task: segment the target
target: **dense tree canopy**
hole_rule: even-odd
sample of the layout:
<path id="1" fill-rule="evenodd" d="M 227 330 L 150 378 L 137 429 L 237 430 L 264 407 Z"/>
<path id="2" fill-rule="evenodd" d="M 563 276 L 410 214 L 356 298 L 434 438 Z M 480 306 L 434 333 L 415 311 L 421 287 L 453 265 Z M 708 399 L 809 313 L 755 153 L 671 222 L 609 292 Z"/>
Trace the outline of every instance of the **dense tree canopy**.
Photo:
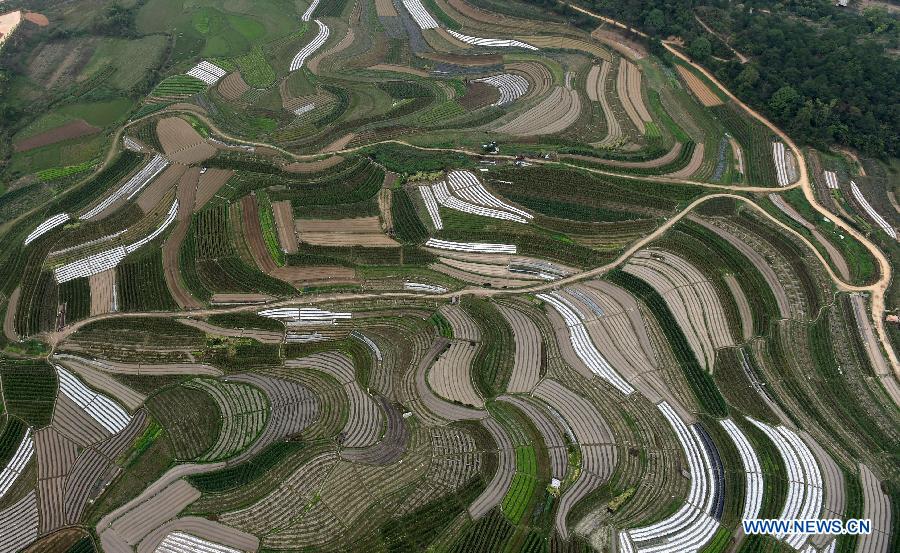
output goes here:
<path id="1" fill-rule="evenodd" d="M 828 0 L 790 0 L 781 3 L 759 0 L 738 4 L 715 0 L 579 0 L 578 4 L 628 23 L 659 39 L 675 36 L 685 39 L 686 52 L 708 67 L 740 97 L 764 113 L 798 139 L 814 145 L 841 144 L 854 147 L 871 156 L 900 155 L 900 60 L 888 52 L 900 44 L 900 25 L 897 17 L 880 8 L 868 8 L 860 14 L 836 7 Z M 741 64 L 719 37 L 728 41 L 729 45 L 750 58 L 749 63 Z M 702 28 L 695 17 L 699 13 L 719 38 Z M 549 6 L 554 0 L 527 0 L 531 3 Z M 584 24 L 580 17 L 574 23 Z"/>

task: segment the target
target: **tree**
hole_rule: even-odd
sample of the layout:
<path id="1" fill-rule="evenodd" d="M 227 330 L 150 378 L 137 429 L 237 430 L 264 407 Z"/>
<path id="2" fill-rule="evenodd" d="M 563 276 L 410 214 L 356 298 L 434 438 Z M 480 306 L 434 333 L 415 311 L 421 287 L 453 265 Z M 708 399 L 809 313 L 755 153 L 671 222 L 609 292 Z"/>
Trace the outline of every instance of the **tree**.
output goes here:
<path id="1" fill-rule="evenodd" d="M 705 37 L 699 36 L 690 43 L 689 51 L 691 56 L 696 60 L 702 61 L 706 60 L 711 56 L 712 48 L 710 41 Z"/>
<path id="2" fill-rule="evenodd" d="M 800 95 L 791 85 L 785 85 L 778 89 L 772 96 L 769 101 L 769 107 L 775 115 L 783 120 L 789 120 L 794 114 L 801 101 Z"/>

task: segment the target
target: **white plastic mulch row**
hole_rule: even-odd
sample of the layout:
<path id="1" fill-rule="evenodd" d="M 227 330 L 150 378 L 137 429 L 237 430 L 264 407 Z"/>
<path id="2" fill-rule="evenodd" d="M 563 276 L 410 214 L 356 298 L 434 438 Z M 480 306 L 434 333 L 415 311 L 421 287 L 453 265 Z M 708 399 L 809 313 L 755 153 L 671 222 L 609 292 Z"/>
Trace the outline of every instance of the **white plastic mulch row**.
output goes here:
<path id="1" fill-rule="evenodd" d="M 125 149 L 136 152 L 140 153 L 145 151 L 143 147 L 135 140 L 130 137 L 126 136 L 123 139 L 123 145 Z"/>
<path id="2" fill-rule="evenodd" d="M 300 50 L 292 60 L 290 67 L 291 72 L 299 70 L 310 56 L 314 53 L 325 43 L 329 36 L 330 32 L 329 28 L 319 20 L 315 20 L 319 28 L 319 33 L 314 39 Z"/>
<path id="3" fill-rule="evenodd" d="M 0 499 L 4 496 L 22 472 L 34 453 L 34 445 L 31 430 L 31 428 L 28 428 L 24 437 L 13 456 L 7 465 L 0 473 Z"/>
<path id="4" fill-rule="evenodd" d="M 157 547 L 154 553 L 242 553 L 240 550 L 213 542 L 204 539 L 187 533 L 178 531 L 168 534 L 164 540 Z"/>
<path id="5" fill-rule="evenodd" d="M 215 84 L 228 73 L 227 71 L 221 68 L 216 65 L 204 60 L 199 63 L 186 73 L 188 75 L 196 78 L 211 86 Z"/>
<path id="6" fill-rule="evenodd" d="M 759 514 L 763 495 L 764 481 L 759 460 L 751 444 L 745 435 L 731 419 L 725 419 L 720 421 L 721 426 L 725 429 L 737 448 L 743 465 L 745 476 L 745 498 L 742 516 L 742 520 L 756 519 Z"/>
<path id="7" fill-rule="evenodd" d="M 176 218 L 178 207 L 178 202 L 176 198 L 161 225 L 149 235 L 138 241 L 125 246 L 119 246 L 69 263 L 58 267 L 54 271 L 55 278 L 59 284 L 72 280 L 93 275 L 115 267 L 129 254 L 132 253 L 161 235 Z"/>
<path id="8" fill-rule="evenodd" d="M 380 349 L 377 344 L 364 334 L 356 330 L 350 332 L 350 336 L 355 338 L 359 340 L 365 344 L 370 350 L 380 363 L 383 359 L 383 355 Z"/>
<path id="9" fill-rule="evenodd" d="M 663 401 L 657 407 L 672 427 L 686 455 L 691 481 L 687 502 L 676 513 L 664 520 L 645 527 L 622 532 L 619 537 L 620 548 L 624 551 L 638 551 L 648 553 L 677 552 L 689 552 L 698 551 L 713 537 L 719 526 L 718 521 L 709 514 L 714 498 L 715 481 L 712 464 L 702 440 L 694 427 L 689 428 L 667 402 Z"/>
<path id="10" fill-rule="evenodd" d="M 545 301 L 556 309 L 565 321 L 573 348 L 578 356 L 592 372 L 609 383 L 625 395 L 631 395 L 635 389 L 614 369 L 597 349 L 590 337 L 584 323 L 584 317 L 579 311 L 557 292 L 548 294 L 538 294 L 537 297 Z"/>
<path id="11" fill-rule="evenodd" d="M 118 433 L 127 426 L 131 419 L 130 415 L 121 407 L 112 400 L 104 395 L 94 391 L 81 382 L 78 378 L 61 366 L 55 365 L 59 378 L 59 391 L 74 402 L 92 418 L 113 434 Z"/>
<path id="12" fill-rule="evenodd" d="M 517 253 L 517 246 L 513 245 L 486 243 L 469 243 L 449 241 L 432 238 L 425 242 L 426 247 L 471 253 L 513 254 Z"/>
<path id="13" fill-rule="evenodd" d="M 504 73 L 476 80 L 473 82 L 479 82 L 487 84 L 498 89 L 500 93 L 500 99 L 492 105 L 496 106 L 504 106 L 513 102 L 527 93 L 529 87 L 529 83 L 524 77 L 514 74 Z"/>
<path id="14" fill-rule="evenodd" d="M 419 188 L 421 194 L 427 210 L 436 230 L 443 230 L 443 225 L 439 211 L 437 202 L 430 187 L 426 185 Z"/>
<path id="15" fill-rule="evenodd" d="M 92 218 L 99 214 L 115 202 L 122 198 L 131 199 L 166 168 L 169 164 L 169 160 L 159 153 L 152 160 L 122 186 L 111 194 L 91 210 L 78 217 L 82 220 L 87 220 Z"/>
<path id="16" fill-rule="evenodd" d="M 448 180 L 453 190 L 458 196 L 471 202 L 508 211 L 518 215 L 525 219 L 533 219 L 533 215 L 521 209 L 506 203 L 492 195 L 483 185 L 474 174 L 468 171 L 451 171 L 448 175 Z"/>
<path id="17" fill-rule="evenodd" d="M 132 253 L 141 247 L 149 243 L 164 232 L 167 227 L 175 220 L 179 205 L 177 198 L 173 203 L 168 212 L 166 217 L 160 226 L 149 235 L 138 241 L 125 247 L 126 253 Z"/>
<path id="18" fill-rule="evenodd" d="M 295 115 L 299 116 L 309 112 L 315 109 L 315 103 L 310 103 L 299 107 L 293 110 Z"/>
<path id="19" fill-rule="evenodd" d="M 513 221 L 527 224 L 527 220 L 520 216 L 508 212 L 482 206 L 464 201 L 450 194 L 449 190 L 445 182 L 440 182 L 432 185 L 432 190 L 438 203 L 443 206 L 458 211 L 490 218 Z"/>
<path id="20" fill-rule="evenodd" d="M 896 230 L 876 211 L 874 209 L 865 198 L 859 188 L 854 181 L 851 181 L 851 190 L 854 197 L 867 213 L 876 223 L 880 227 L 892 238 L 896 240 L 897 236 Z"/>
<path id="21" fill-rule="evenodd" d="M 112 249 L 101 252 L 56 268 L 54 271 L 54 275 L 58 283 L 61 284 L 79 278 L 91 276 L 116 267 L 127 255 L 127 253 L 124 246 L 119 246 Z"/>
<path id="22" fill-rule="evenodd" d="M 825 171 L 824 173 L 826 184 L 829 189 L 838 189 L 839 185 L 836 173 L 832 171 Z"/>
<path id="23" fill-rule="evenodd" d="M 26 246 L 39 237 L 53 229 L 58 227 L 66 222 L 70 219 L 70 215 L 66 213 L 61 213 L 51 217 L 39 225 L 25 238 L 24 245 Z"/>
<path id="24" fill-rule="evenodd" d="M 404 282 L 404 289 L 407 290 L 416 292 L 433 293 L 440 294 L 445 293 L 449 290 L 441 286 L 431 285 L 422 283 L 408 282 Z"/>
<path id="25" fill-rule="evenodd" d="M 774 444 L 784 462 L 787 471 L 788 491 L 784 506 L 778 518 L 783 520 L 794 519 L 810 519 L 817 518 L 822 508 L 823 494 L 823 483 L 820 471 L 811 451 L 796 433 L 782 426 L 774 427 L 748 417 L 749 421 L 763 432 Z M 801 549 L 806 541 L 807 536 L 803 534 L 779 534 L 775 536 L 795 549 Z"/>
<path id="26" fill-rule="evenodd" d="M 471 45 L 493 47 L 513 47 L 522 48 L 530 50 L 538 50 L 538 48 L 527 43 L 511 39 L 495 39 L 475 37 L 462 34 L 452 30 L 448 30 L 449 34 L 463 42 Z"/>
<path id="27" fill-rule="evenodd" d="M 332 324 L 337 320 L 343 320 L 350 319 L 352 314 L 348 312 L 335 312 L 314 308 L 275 308 L 265 310 L 258 312 L 258 315 L 265 317 L 284 321 L 289 323 L 310 324 Z"/>
<path id="28" fill-rule="evenodd" d="M 308 8 L 301 17 L 302 21 L 306 22 L 310 21 L 315 10 L 319 4 L 321 0 L 314 0 L 309 6 Z"/>
<path id="29" fill-rule="evenodd" d="M 424 30 L 429 29 L 434 29 L 439 27 L 438 23 L 430 13 L 425 9 L 420 0 L 403 0 L 403 4 L 414 20 L 419 27 Z"/>
<path id="30" fill-rule="evenodd" d="M 775 165 L 777 181 L 780 186 L 786 186 L 791 183 L 787 172 L 786 151 L 784 143 L 780 142 L 773 142 L 773 157 Z"/>

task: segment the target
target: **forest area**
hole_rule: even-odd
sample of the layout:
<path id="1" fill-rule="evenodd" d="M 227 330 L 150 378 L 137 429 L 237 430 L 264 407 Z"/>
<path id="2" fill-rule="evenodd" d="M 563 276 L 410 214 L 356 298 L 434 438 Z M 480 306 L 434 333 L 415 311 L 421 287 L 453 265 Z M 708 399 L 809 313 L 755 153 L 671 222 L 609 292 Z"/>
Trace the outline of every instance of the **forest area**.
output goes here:
<path id="1" fill-rule="evenodd" d="M 897 14 L 875 5 L 858 11 L 858 7 L 841 8 L 828 0 L 754 1 L 733 3 L 717 0 L 638 0 L 631 2 L 608 0 L 577 0 L 574 4 L 625 22 L 659 40 L 675 37 L 683 38 L 686 51 L 709 69 L 741 98 L 765 114 L 794 137 L 816 147 L 835 145 L 848 146 L 874 157 L 895 157 L 900 155 L 900 66 L 897 49 L 900 44 L 900 25 Z M 569 7 L 553 0 L 524 0 L 531 4 L 541 5 L 569 18 L 575 24 L 588 27 L 591 23 Z M 745 64 L 736 56 L 734 50 L 748 58 Z"/>

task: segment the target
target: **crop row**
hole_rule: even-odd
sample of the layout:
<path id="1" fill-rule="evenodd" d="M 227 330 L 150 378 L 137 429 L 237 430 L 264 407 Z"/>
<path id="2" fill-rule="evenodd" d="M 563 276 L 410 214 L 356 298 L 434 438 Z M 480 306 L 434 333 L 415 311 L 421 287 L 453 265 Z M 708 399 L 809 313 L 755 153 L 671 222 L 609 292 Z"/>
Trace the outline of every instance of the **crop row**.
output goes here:
<path id="1" fill-rule="evenodd" d="M 258 214 L 263 235 L 269 254 L 278 266 L 284 266 L 284 253 L 279 242 L 274 214 L 270 198 L 268 194 L 263 190 L 257 191 Z M 251 216 L 251 214 L 244 214 L 244 216 Z"/>
<path id="2" fill-rule="evenodd" d="M 132 259 L 127 259 L 116 268 L 116 286 L 119 311 L 163 311 L 177 308 L 177 304 L 172 298 L 165 280 L 161 250 L 154 248 L 138 255 Z"/>
<path id="3" fill-rule="evenodd" d="M 396 238 L 406 244 L 418 244 L 424 242 L 428 236 L 428 232 L 418 215 L 415 207 L 406 189 L 402 188 L 392 190 L 391 207 L 391 212 L 393 220 L 393 229 Z"/>
<path id="4" fill-rule="evenodd" d="M 714 112 L 718 120 L 726 129 L 740 144 L 743 150 L 745 170 L 747 171 L 747 181 L 752 184 L 766 186 L 777 186 L 775 165 L 772 157 L 771 136 L 769 129 L 758 123 L 750 120 L 733 105 L 729 103 L 724 105 L 708 108 Z"/>
<path id="5" fill-rule="evenodd" d="M 624 288 L 641 300 L 650 310 L 658 321 L 678 363 L 682 370 L 700 406 L 706 413 L 718 417 L 727 416 L 727 407 L 711 376 L 698 362 L 683 332 L 679 326 L 664 299 L 652 287 L 642 280 L 621 270 L 615 270 L 608 276 L 612 282 Z"/>

